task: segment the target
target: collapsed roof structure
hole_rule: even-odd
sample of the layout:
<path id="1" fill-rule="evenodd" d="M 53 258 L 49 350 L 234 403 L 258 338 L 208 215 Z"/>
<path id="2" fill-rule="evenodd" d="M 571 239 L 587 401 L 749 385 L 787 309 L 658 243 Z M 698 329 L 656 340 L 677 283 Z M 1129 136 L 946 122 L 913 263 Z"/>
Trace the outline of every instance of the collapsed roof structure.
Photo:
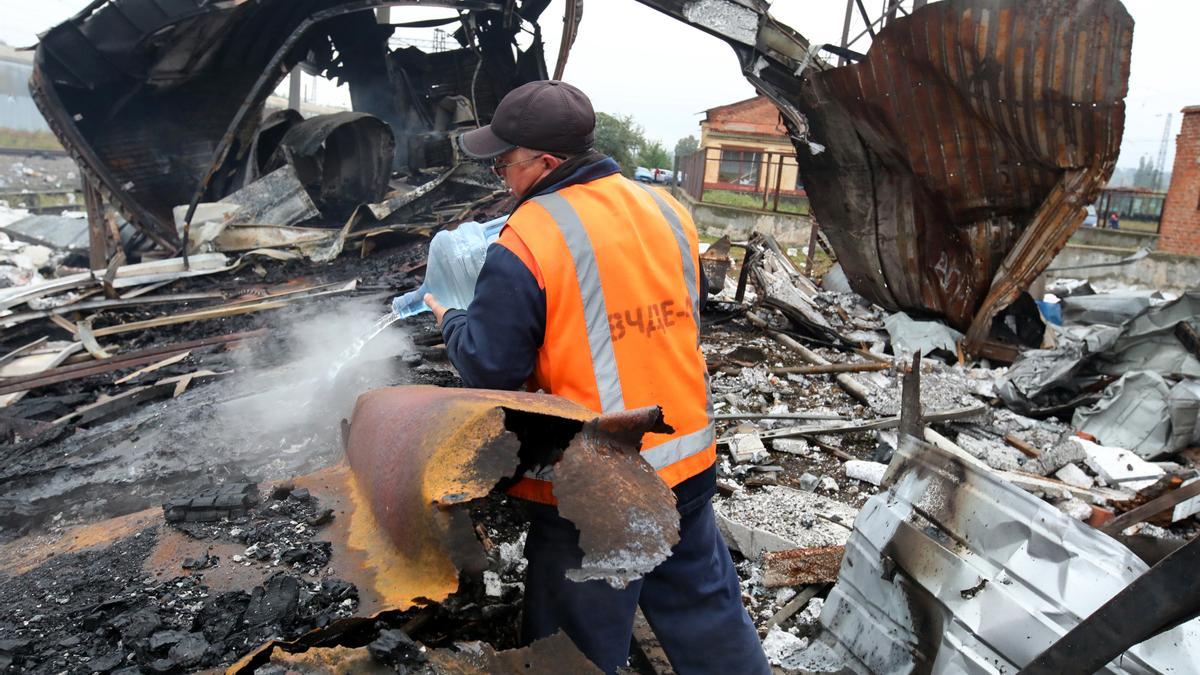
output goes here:
<path id="1" fill-rule="evenodd" d="M 640 0 L 645 4 L 724 40 L 735 50 L 747 79 L 776 103 L 791 134 L 814 212 L 856 291 L 887 308 L 942 316 L 968 334 L 967 347 L 978 354 L 988 350 L 993 321 L 1043 271 L 1083 219 L 1083 205 L 1092 202 L 1113 169 L 1122 134 L 1133 21 L 1120 2 L 953 0 L 931 4 L 887 24 L 864 56 L 830 45 L 815 45 L 771 17 L 763 0 Z M 548 76 L 537 21 L 547 0 L 420 2 L 460 10 L 459 18 L 414 25 L 456 24 L 457 49 L 432 54 L 387 45 L 394 26 L 377 22 L 373 7 L 419 3 L 331 0 L 207 3 L 99 2 L 47 33 L 39 45 L 31 88 L 52 127 L 92 181 L 150 240 L 175 253 L 184 247 L 171 209 L 186 203 L 185 232 L 199 202 L 216 201 L 289 160 L 326 217 L 341 223 L 357 202 L 378 201 L 388 189 L 384 168 L 415 170 L 458 163 L 450 137 L 458 126 L 487 122 L 497 102 L 514 86 Z M 296 66 L 348 83 L 354 108 L 387 126 L 356 117 L 302 121 L 293 113 L 261 118 L 267 94 Z M 556 73 L 561 71 L 582 15 L 578 2 L 570 2 Z M 823 48 L 852 60 L 837 68 L 820 58 Z M 533 35 L 523 50 L 515 38 L 523 30 Z"/>

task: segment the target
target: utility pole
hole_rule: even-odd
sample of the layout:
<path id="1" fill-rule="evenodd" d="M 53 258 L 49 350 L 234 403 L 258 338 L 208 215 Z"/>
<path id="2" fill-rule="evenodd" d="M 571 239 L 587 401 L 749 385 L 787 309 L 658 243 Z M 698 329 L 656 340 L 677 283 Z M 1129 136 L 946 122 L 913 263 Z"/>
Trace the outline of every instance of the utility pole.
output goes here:
<path id="1" fill-rule="evenodd" d="M 1171 127 L 1173 117 L 1173 113 L 1167 113 L 1166 120 L 1162 136 L 1156 165 L 1154 173 L 1153 189 L 1156 191 L 1160 190 L 1161 181 L 1163 174 Z"/>
<path id="2" fill-rule="evenodd" d="M 301 80 L 302 70 L 298 64 L 289 75 L 289 86 L 288 107 L 300 112 L 302 100 L 301 91 Z"/>

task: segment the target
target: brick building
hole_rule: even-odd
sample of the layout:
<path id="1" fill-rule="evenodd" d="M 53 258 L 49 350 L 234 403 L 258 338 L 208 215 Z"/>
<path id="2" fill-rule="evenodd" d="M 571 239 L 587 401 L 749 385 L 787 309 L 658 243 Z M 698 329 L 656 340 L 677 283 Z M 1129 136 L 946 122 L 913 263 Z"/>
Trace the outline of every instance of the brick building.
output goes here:
<path id="1" fill-rule="evenodd" d="M 752 98 L 706 110 L 701 126 L 700 148 L 705 152 L 704 188 L 742 191 L 774 190 L 777 184 L 783 194 L 803 194 L 794 157 L 795 151 L 775 105 L 763 95 Z"/>
<path id="2" fill-rule="evenodd" d="M 1191 106 L 1183 109 L 1183 121 L 1181 131 L 1176 140 L 1176 150 L 1172 177 L 1164 205 L 1157 248 L 1163 252 L 1195 256 L 1200 256 L 1200 106 Z"/>

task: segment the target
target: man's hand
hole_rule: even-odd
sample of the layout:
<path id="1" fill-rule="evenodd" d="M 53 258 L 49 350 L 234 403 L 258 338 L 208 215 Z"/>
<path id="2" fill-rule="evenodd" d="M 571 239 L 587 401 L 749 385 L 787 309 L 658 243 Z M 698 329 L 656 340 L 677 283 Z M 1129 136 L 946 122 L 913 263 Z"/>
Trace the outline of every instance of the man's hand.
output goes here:
<path id="1" fill-rule="evenodd" d="M 447 311 L 445 307 L 441 305 L 431 293 L 426 293 L 423 297 L 424 302 L 431 310 L 435 317 L 438 328 L 441 328 L 444 316 Z"/>

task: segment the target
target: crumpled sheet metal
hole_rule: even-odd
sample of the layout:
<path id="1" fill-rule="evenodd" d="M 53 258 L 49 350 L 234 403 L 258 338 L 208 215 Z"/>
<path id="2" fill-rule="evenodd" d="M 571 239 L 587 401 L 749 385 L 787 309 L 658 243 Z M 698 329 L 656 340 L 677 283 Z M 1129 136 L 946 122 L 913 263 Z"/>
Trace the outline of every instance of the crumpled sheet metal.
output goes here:
<path id="1" fill-rule="evenodd" d="M 674 507 L 674 494 L 639 455 L 640 440 L 646 431 L 671 432 L 662 422 L 661 409 L 644 409 L 608 414 L 587 423 L 567 448 L 555 469 L 554 491 L 560 514 L 574 523 L 580 531 L 580 545 L 584 552 L 581 568 L 568 570 L 567 577 L 575 581 L 602 580 L 617 588 L 624 588 L 629 582 L 647 574 L 670 555 L 672 547 L 679 542 L 679 514 Z"/>
<path id="2" fill-rule="evenodd" d="M 599 417 L 588 409 L 560 397 L 531 393 L 410 386 L 374 390 L 359 397 L 346 438 L 346 454 L 370 507 L 403 563 L 392 581 L 411 602 L 439 601 L 456 590 L 459 571 L 480 571 L 485 562 L 464 506 L 487 495 L 501 480 L 515 476 L 523 461 L 530 467 L 553 462 L 564 444 L 563 460 L 555 466 L 555 492 L 564 516 L 572 520 L 580 532 L 585 556 L 580 578 L 602 578 L 619 587 L 645 573 L 664 560 L 678 539 L 678 517 L 672 493 L 638 454 L 642 433 L 663 430 L 661 410 L 653 407 Z M 526 427 L 518 434 L 505 428 L 509 414 L 520 415 Z"/>
<path id="3" fill-rule="evenodd" d="M 992 317 L 1016 298 L 1050 262 L 1084 218 L 1083 205 L 1092 202 L 1111 174 L 1122 137 L 1133 21 L 1118 0 L 949 0 L 930 4 L 888 24 L 874 40 L 864 62 L 807 73 L 792 93 L 809 124 L 809 137 L 826 149 L 816 155 L 798 144 L 797 159 L 816 215 L 854 289 L 887 309 L 941 313 L 976 346 L 987 336 Z"/>
<path id="4" fill-rule="evenodd" d="M 1093 325 L 1083 326 L 1066 326 L 1056 329 L 1057 346 L 1052 349 L 1028 350 L 1020 354 L 996 386 L 996 392 L 1008 407 L 1024 414 L 1043 414 L 1072 409 L 1082 402 L 1092 403 L 1099 395 L 1082 396 L 1081 391 L 1102 376 L 1117 377 L 1134 370 L 1152 371 L 1164 376 L 1200 378 L 1200 360 L 1179 337 L 1177 326 L 1200 314 L 1200 292 L 1193 291 L 1165 304 L 1150 307 L 1120 326 Z"/>
<path id="5" fill-rule="evenodd" d="M 1076 408 L 1072 420 L 1072 426 L 1095 437 L 1100 444 L 1127 449 L 1145 459 L 1153 459 L 1165 453 L 1182 449 L 1191 444 L 1200 408 L 1200 401 L 1190 389 L 1182 384 L 1171 387 L 1160 373 L 1148 371 L 1130 371 L 1105 388 L 1100 400 L 1091 406 Z"/>
<path id="6" fill-rule="evenodd" d="M 1146 570 L 1148 566 L 1117 541 L 1070 518 L 1052 506 L 984 470 L 974 468 L 938 448 L 905 435 L 885 478 L 886 491 L 871 498 L 856 519 L 837 582 L 824 606 L 820 621 L 836 651 L 870 672 L 1015 673 Z M 1110 673 L 1200 673 L 1200 622 L 1190 621 L 1130 649 L 1100 672 Z"/>
<path id="7" fill-rule="evenodd" d="M 389 126 L 378 118 L 365 113 L 348 111 L 317 116 L 294 123 L 289 127 L 263 169 L 270 172 L 287 165 L 292 165 L 312 199 L 319 204 L 323 214 L 333 219 L 344 220 L 361 204 L 378 201 L 386 194 L 395 150 L 395 138 Z"/>

